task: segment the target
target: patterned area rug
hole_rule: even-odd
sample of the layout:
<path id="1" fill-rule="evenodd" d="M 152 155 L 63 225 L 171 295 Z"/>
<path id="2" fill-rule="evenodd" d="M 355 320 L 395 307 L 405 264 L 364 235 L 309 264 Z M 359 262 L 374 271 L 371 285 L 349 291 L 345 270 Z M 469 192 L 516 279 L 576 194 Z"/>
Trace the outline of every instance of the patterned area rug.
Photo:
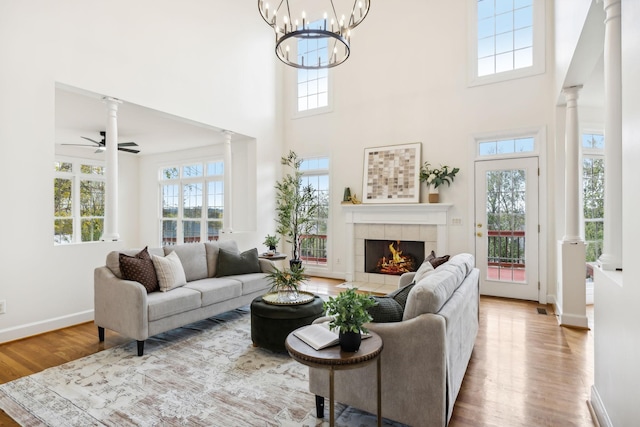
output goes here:
<path id="1" fill-rule="evenodd" d="M 144 357 L 137 357 L 135 341 L 4 384 L 0 386 L 0 408 L 23 426 L 313 426 L 329 426 L 328 419 L 315 419 L 315 397 L 308 392 L 307 367 L 294 361 L 287 355 L 253 347 L 250 338 L 250 318 L 248 308 L 243 308 L 153 337 L 146 342 Z M 376 416 L 336 404 L 337 426 L 376 426 Z M 386 420 L 385 426 L 401 426 Z M 325 410 L 328 418 L 328 401 Z"/>

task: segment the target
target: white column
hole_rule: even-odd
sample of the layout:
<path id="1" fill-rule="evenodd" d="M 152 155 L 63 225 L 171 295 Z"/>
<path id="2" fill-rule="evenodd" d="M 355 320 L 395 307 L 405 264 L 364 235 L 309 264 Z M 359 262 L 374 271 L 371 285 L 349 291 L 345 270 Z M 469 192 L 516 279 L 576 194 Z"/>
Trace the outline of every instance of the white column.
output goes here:
<path id="1" fill-rule="evenodd" d="M 231 143 L 233 132 L 224 130 L 223 133 L 225 135 L 224 148 L 224 201 L 223 224 L 222 234 L 229 234 L 233 233 L 232 220 L 232 214 L 233 210 L 232 201 L 232 160 Z"/>
<path id="2" fill-rule="evenodd" d="M 622 112 L 621 61 L 621 0 L 604 0 L 603 5 L 606 13 L 605 26 L 604 55 L 605 120 L 604 130 L 605 140 L 604 211 L 604 234 L 603 253 L 599 259 L 602 268 L 606 270 L 622 269 Z"/>
<path id="3" fill-rule="evenodd" d="M 566 100 L 565 157 L 565 235 L 558 245 L 558 290 L 556 309 L 560 325 L 579 328 L 588 328 L 588 320 L 586 316 L 586 283 L 585 279 L 586 257 L 585 244 L 580 235 L 580 176 L 581 148 L 579 130 L 577 98 L 582 85 L 563 89 Z"/>
<path id="4" fill-rule="evenodd" d="M 579 174 L 580 168 L 580 142 L 577 101 L 578 97 L 578 92 L 582 87 L 582 85 L 562 89 L 566 99 L 566 119 L 565 142 L 565 234 L 562 241 L 571 242 L 582 241 L 580 234 L 580 197 L 580 178 Z"/>
<path id="5" fill-rule="evenodd" d="M 107 108 L 106 141 L 105 139 L 106 169 L 105 206 L 104 230 L 101 239 L 103 241 L 117 241 L 120 237 L 118 231 L 118 134 L 117 117 L 118 105 L 122 102 L 112 97 L 104 97 L 103 100 L 106 104 Z"/>

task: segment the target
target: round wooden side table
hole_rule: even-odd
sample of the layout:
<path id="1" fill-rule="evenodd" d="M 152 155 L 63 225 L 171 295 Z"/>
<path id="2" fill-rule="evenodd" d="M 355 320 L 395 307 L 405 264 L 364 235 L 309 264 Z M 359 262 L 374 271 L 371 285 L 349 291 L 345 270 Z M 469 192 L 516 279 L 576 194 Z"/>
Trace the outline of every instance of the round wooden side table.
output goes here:
<path id="1" fill-rule="evenodd" d="M 292 358 L 298 362 L 311 367 L 329 370 L 330 388 L 330 426 L 333 427 L 335 422 L 334 393 L 334 371 L 339 370 L 357 369 L 375 361 L 377 362 L 377 419 L 378 427 L 382 426 L 381 403 L 381 366 L 380 357 L 383 347 L 382 338 L 374 332 L 370 332 L 371 337 L 362 340 L 360 348 L 357 352 L 343 352 L 338 344 L 321 350 L 316 350 L 294 335 L 294 331 L 288 335 L 285 341 L 285 347 Z"/>

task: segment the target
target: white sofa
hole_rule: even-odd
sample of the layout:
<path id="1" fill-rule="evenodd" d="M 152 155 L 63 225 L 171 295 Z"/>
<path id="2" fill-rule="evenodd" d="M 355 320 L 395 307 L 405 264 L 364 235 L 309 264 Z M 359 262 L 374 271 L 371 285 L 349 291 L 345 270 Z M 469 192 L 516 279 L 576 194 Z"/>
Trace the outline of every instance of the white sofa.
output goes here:
<path id="1" fill-rule="evenodd" d="M 98 328 L 100 341 L 104 341 L 104 328 L 109 329 L 137 340 L 139 357 L 143 355 L 145 340 L 151 336 L 249 304 L 256 297 L 264 294 L 271 286 L 265 274 L 275 267 L 270 260 L 258 259 L 260 272 L 216 277 L 219 268 L 218 261 L 221 248 L 228 252 L 240 253 L 234 241 L 187 244 L 149 249 L 149 254 L 163 257 L 175 251 L 179 258 L 183 268 L 187 283 L 165 292 L 158 291 L 148 292 L 142 284 L 136 281 L 124 280 L 120 267 L 119 252 L 113 251 L 107 255 L 106 265 L 95 269 L 94 276 L 95 323 Z M 131 256 L 140 253 L 140 248 L 121 252 Z"/>
<path id="2" fill-rule="evenodd" d="M 370 323 L 365 326 L 380 335 L 383 341 L 383 350 L 381 354 L 382 390 L 382 413 L 383 417 L 415 427 L 445 427 L 448 423 L 470 359 L 478 331 L 479 313 L 479 270 L 474 267 L 474 257 L 469 254 L 458 254 L 415 284 L 409 293 L 401 321 L 388 323 Z M 335 371 L 335 400 L 342 403 L 373 413 L 377 412 L 376 383 L 376 364 L 371 364 L 360 369 Z M 326 370 L 310 368 L 309 390 L 316 395 L 318 416 L 323 416 L 324 398 L 329 396 L 329 376 Z M 400 287 L 410 284 L 415 273 L 408 273 L 400 277 Z"/>

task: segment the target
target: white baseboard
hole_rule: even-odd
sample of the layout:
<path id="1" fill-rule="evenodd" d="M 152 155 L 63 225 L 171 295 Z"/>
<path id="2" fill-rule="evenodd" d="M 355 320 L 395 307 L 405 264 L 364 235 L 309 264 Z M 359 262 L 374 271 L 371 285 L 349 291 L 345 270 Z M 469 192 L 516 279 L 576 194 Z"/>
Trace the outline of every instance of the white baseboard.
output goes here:
<path id="1" fill-rule="evenodd" d="M 591 388 L 591 397 L 590 402 L 598 422 L 601 427 L 614 427 L 609 417 L 605 407 L 594 384 Z"/>
<path id="2" fill-rule="evenodd" d="M 71 326 L 91 321 L 94 319 L 94 309 L 59 317 L 17 326 L 0 330 L 0 343 L 3 343 L 20 339 Z"/>

